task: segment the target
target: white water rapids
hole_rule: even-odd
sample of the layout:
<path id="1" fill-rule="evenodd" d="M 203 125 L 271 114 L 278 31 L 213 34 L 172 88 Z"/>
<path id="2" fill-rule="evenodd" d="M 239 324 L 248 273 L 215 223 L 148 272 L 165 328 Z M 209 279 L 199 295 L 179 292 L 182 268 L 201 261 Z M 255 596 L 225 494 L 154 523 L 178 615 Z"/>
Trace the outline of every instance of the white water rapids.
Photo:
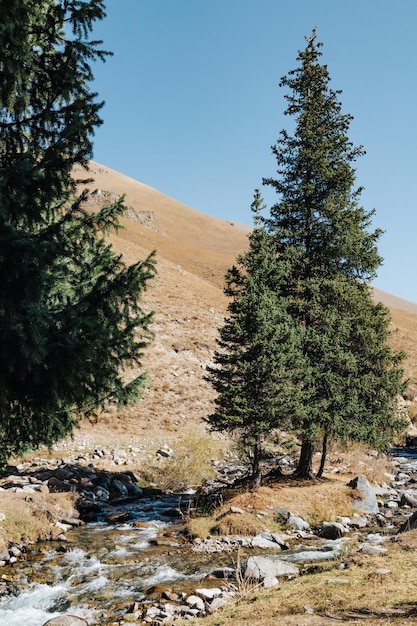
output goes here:
<path id="1" fill-rule="evenodd" d="M 125 608 L 136 600 L 144 600 L 146 590 L 156 585 L 172 585 L 176 583 L 199 580 L 206 572 L 182 557 L 180 547 L 160 547 L 151 545 L 151 541 L 166 529 L 174 529 L 176 525 L 160 519 L 165 509 L 172 508 L 173 500 L 151 502 L 147 500 L 128 505 L 132 517 L 131 522 L 138 521 L 147 525 L 136 527 L 131 523 L 114 526 L 102 523 L 90 524 L 68 533 L 68 544 L 43 544 L 43 557 L 15 564 L 12 568 L 7 568 L 6 578 L 11 577 L 16 594 L 0 597 L 0 626 L 42 626 L 51 618 L 68 614 L 81 616 L 90 624 L 106 624 L 112 604 L 123 604 Z"/>

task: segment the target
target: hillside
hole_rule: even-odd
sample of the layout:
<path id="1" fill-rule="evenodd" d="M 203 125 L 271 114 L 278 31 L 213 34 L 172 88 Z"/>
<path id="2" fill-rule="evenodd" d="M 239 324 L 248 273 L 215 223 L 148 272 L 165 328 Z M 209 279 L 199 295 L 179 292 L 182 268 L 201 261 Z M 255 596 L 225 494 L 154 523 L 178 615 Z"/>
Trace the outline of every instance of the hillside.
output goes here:
<path id="1" fill-rule="evenodd" d="M 203 418 L 209 414 L 213 405 L 213 392 L 210 385 L 204 381 L 205 366 L 209 363 L 216 345 L 217 329 L 222 325 L 227 304 L 223 291 L 224 274 L 247 245 L 247 228 L 234 223 L 209 217 L 168 197 L 156 190 L 92 161 L 90 173 L 95 182 L 87 185 L 91 192 L 90 205 L 93 210 L 125 193 L 129 214 L 122 221 L 124 228 L 112 237 L 113 246 L 124 255 L 127 264 L 142 259 L 152 250 L 157 250 L 158 277 L 145 296 L 145 309 L 155 311 L 155 340 L 143 359 L 143 369 L 149 372 L 150 384 L 142 402 L 118 415 L 111 413 L 100 416 L 100 429 L 84 423 L 75 438 L 88 446 L 94 438 L 95 445 L 113 438 L 121 446 L 124 441 L 133 445 L 147 442 L 149 446 L 158 445 L 196 427 L 203 427 Z M 409 391 L 410 400 L 417 394 L 417 305 L 375 289 L 375 297 L 390 307 L 393 327 L 392 341 L 396 348 L 407 351 L 406 373 L 411 380 Z M 410 408 L 411 415 L 417 413 L 414 404 Z M 75 174 L 83 177 L 83 171 L 79 170 Z"/>

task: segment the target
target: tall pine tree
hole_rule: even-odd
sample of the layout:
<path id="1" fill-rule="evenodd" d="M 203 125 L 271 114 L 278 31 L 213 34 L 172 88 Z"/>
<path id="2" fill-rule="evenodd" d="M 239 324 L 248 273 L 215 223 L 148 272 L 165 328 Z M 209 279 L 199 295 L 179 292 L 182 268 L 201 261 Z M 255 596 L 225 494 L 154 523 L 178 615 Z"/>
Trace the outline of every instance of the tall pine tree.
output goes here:
<path id="1" fill-rule="evenodd" d="M 387 345 L 389 315 L 384 306 L 373 304 L 371 288 L 367 285 L 374 277 L 381 260 L 376 246 L 381 230 L 368 231 L 374 211 L 367 212 L 358 204 L 361 188 L 355 189 L 355 171 L 352 164 L 364 151 L 353 146 L 347 135 L 352 117 L 342 113 L 339 92 L 330 88 L 327 66 L 320 64 L 321 48 L 314 30 L 305 49 L 298 55 L 299 66 L 281 79 L 280 86 L 290 90 L 285 95 L 288 104 L 285 114 L 294 117 L 294 131 L 292 135 L 283 129 L 273 150 L 277 163 L 278 178 L 264 179 L 264 183 L 274 188 L 280 198 L 272 208 L 268 226 L 275 243 L 278 265 L 292 268 L 279 283 L 276 294 L 286 302 L 286 311 L 298 328 L 301 339 L 297 349 L 302 360 L 301 368 L 289 376 L 292 385 L 297 378 L 301 393 L 292 418 L 293 429 L 301 437 L 302 445 L 297 474 L 303 477 L 311 477 L 313 449 L 317 441 L 328 436 L 369 441 L 381 448 L 387 447 L 393 435 L 405 425 L 396 415 L 396 397 L 403 389 L 401 363 L 402 355 L 393 353 Z"/>
<path id="2" fill-rule="evenodd" d="M 2 54 L 0 65 L 0 284 L 0 464 L 11 455 L 42 444 L 50 444 L 71 431 L 80 416 L 89 415 L 107 401 L 128 402 L 140 396 L 145 380 L 143 374 L 127 384 L 124 373 L 127 367 L 140 362 L 141 352 L 151 338 L 150 325 L 152 315 L 142 310 L 138 299 L 155 273 L 154 255 L 128 268 L 107 242 L 108 230 L 118 226 L 118 218 L 125 210 L 122 200 L 91 215 L 84 210 L 85 193 L 77 198 L 73 166 L 87 170 L 87 161 L 91 156 L 93 131 L 102 123 L 99 114 L 101 106 L 89 86 L 93 77 L 91 64 L 106 57 L 99 41 L 89 40 L 94 22 L 105 17 L 103 0 L 14 0 L 0 0 L 0 47 Z"/>
<path id="3" fill-rule="evenodd" d="M 218 393 L 215 411 L 207 420 L 213 429 L 233 433 L 244 447 L 250 447 L 252 463 L 252 479 L 255 486 L 259 486 L 261 479 L 261 458 L 265 440 L 271 437 L 271 430 L 288 425 L 300 389 L 289 382 L 288 373 L 297 370 L 298 353 L 296 347 L 299 341 L 294 325 L 279 294 L 279 282 L 290 278 L 288 272 L 291 267 L 277 262 L 276 253 L 271 236 L 266 232 L 261 214 L 264 207 L 259 190 L 256 190 L 252 208 L 255 226 L 249 237 L 249 250 L 238 258 L 238 264 L 230 269 L 226 276 L 225 292 L 231 299 L 228 309 L 229 315 L 220 331 L 219 348 L 215 355 L 215 366 L 210 368 L 208 378 Z"/>

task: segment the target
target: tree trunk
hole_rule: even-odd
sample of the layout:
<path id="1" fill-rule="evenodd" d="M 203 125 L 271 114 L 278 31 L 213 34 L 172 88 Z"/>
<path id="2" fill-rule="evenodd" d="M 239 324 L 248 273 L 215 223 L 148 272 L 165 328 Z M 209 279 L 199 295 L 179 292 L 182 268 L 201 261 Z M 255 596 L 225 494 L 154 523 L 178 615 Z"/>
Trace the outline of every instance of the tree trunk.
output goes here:
<path id="1" fill-rule="evenodd" d="M 313 443 L 310 440 L 306 439 L 302 441 L 302 443 L 298 465 L 296 469 L 293 474 L 293 476 L 306 479 L 313 479 L 314 477 L 313 469 L 312 465 L 314 449 Z"/>
<path id="2" fill-rule="evenodd" d="M 319 470 L 318 470 L 317 474 L 317 478 L 322 478 L 323 473 L 326 459 L 327 451 L 328 436 L 326 432 L 323 437 L 322 446 L 322 452 Z"/>
<path id="3" fill-rule="evenodd" d="M 262 477 L 260 465 L 261 449 L 261 445 L 258 440 L 254 445 L 253 449 L 252 468 L 252 485 L 253 489 L 258 489 L 261 484 Z"/>

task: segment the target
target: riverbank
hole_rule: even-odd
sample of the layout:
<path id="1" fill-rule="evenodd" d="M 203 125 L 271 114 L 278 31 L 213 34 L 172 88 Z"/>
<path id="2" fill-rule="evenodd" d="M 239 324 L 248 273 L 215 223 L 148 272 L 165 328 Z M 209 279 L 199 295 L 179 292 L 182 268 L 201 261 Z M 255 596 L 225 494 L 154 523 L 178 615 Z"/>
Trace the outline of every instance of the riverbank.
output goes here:
<path id="1" fill-rule="evenodd" d="M 413 509 L 414 485 L 417 480 L 416 467 L 405 458 L 385 458 L 356 450 L 354 455 L 332 454 L 329 460 L 328 473 L 324 481 L 296 481 L 286 478 L 270 482 L 254 492 L 246 488 L 233 489 L 225 476 L 236 476 L 240 464 L 229 462 L 219 473 L 219 484 L 223 484 L 223 494 L 214 507 L 212 498 L 186 504 L 181 511 L 178 497 L 164 504 L 164 514 L 155 512 L 157 519 L 177 520 L 168 532 L 165 525 L 153 528 L 150 541 L 159 555 L 165 550 L 167 559 L 193 553 L 188 560 L 206 564 L 201 570 L 204 577 L 185 593 L 168 583 L 162 583 L 140 601 L 134 593 L 118 608 L 122 615 L 112 621 L 109 612 L 106 619 L 92 624 L 152 623 L 181 623 L 181 616 L 204 617 L 205 626 L 224 624 L 237 625 L 315 624 L 339 622 L 391 624 L 413 623 L 415 617 L 415 562 L 417 554 L 417 532 L 411 531 L 397 536 L 397 529 Z M 19 566 L 36 539 L 54 539 L 55 550 L 64 555 L 77 549 L 77 527 L 98 518 L 113 527 L 117 535 L 148 532 L 138 516 L 137 506 L 155 510 L 130 467 L 138 467 L 136 453 L 103 454 L 95 451 L 76 458 L 30 460 L 16 466 L 0 481 L 0 510 L 3 514 L 1 534 L 5 566 L 0 574 L 6 593 L 8 583 L 18 576 Z M 248 558 L 259 553 L 282 562 L 294 562 L 299 569 L 298 576 L 270 576 L 276 581 L 253 580 L 245 574 Z M 348 484 L 359 468 L 373 481 L 374 513 L 355 511 L 360 493 Z M 223 581 L 214 579 L 212 574 L 220 558 L 226 555 L 234 571 Z M 87 543 L 80 553 L 93 562 Z M 133 501 L 134 513 L 124 507 L 128 500 Z M 289 458 L 282 457 L 283 466 L 290 462 Z M 134 565 L 138 547 L 132 555 Z M 164 566 L 158 568 L 163 579 Z"/>
<path id="2" fill-rule="evenodd" d="M 174 474 L 169 482 L 184 481 L 184 468 L 172 467 L 174 457 L 178 457 L 180 443 L 171 439 L 168 446 L 165 438 L 144 442 L 141 448 L 126 446 L 118 448 L 94 448 L 82 449 L 79 442 L 65 443 L 52 452 L 43 451 L 42 455 L 34 455 L 18 460 L 7 468 L 0 480 L 0 548 L 5 558 L 4 551 L 11 545 L 29 545 L 37 540 L 56 539 L 62 532 L 62 524 L 77 524 L 77 520 L 88 512 L 85 507 L 81 510 L 86 493 L 92 495 L 92 501 L 107 502 L 110 498 L 109 481 L 117 481 L 111 491 L 112 499 L 128 495 L 120 485 L 119 477 L 127 484 L 129 489 L 134 490 L 134 485 L 156 487 L 161 486 L 149 481 L 150 476 L 159 479 L 161 475 Z M 354 475 L 363 474 L 373 483 L 380 483 L 385 480 L 384 473 L 390 469 L 390 464 L 385 457 L 370 454 L 363 448 L 356 447 L 350 451 L 338 452 L 330 456 L 325 481 L 318 482 L 317 490 L 311 481 L 284 481 L 275 484 L 268 496 L 262 497 L 263 489 L 245 497 L 244 492 L 236 494 L 236 507 L 242 506 L 242 498 L 252 500 L 253 514 L 249 514 L 250 524 L 257 530 L 263 529 L 262 522 L 257 516 L 259 511 L 268 506 L 267 497 L 277 500 L 275 505 L 294 510 L 314 523 L 319 522 L 321 517 L 350 510 L 351 500 L 347 494 L 346 484 Z M 229 485 L 245 471 L 245 466 L 228 453 L 229 461 L 220 466 L 206 440 L 201 438 L 195 442 L 190 465 L 198 466 L 202 448 L 206 457 L 212 453 L 221 481 L 212 486 L 212 490 Z M 190 533 L 201 537 L 208 531 L 211 521 L 206 517 L 190 520 Z M 92 482 L 96 482 L 101 489 L 98 499 L 91 491 Z M 284 470 L 291 461 L 289 456 L 282 459 Z M 194 477 L 188 466 L 185 470 L 191 482 Z M 226 529 L 226 519 L 221 526 Z M 180 487 L 191 487 L 192 483 Z M 175 475 L 181 470 L 181 476 Z"/>

